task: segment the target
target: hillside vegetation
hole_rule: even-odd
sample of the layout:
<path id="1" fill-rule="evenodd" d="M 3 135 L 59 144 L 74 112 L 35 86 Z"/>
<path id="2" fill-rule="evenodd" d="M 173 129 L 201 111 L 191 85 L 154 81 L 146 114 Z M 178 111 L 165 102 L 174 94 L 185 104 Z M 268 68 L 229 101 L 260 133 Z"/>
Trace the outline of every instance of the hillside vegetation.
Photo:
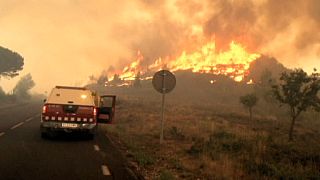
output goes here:
<path id="1" fill-rule="evenodd" d="M 237 83 L 224 77 L 183 72 L 177 74 L 177 86 L 174 91 L 166 96 L 165 142 L 160 146 L 159 141 L 160 129 L 161 95 L 152 89 L 151 82 L 143 81 L 141 88 L 127 87 L 96 87 L 101 93 L 114 94 L 118 96 L 116 111 L 116 119 L 114 124 L 105 127 L 113 141 L 123 148 L 125 154 L 131 161 L 133 166 L 144 175 L 146 179 L 222 179 L 239 178 L 250 179 L 263 178 L 272 179 L 276 178 L 313 179 L 320 178 L 320 113 L 313 111 L 308 111 L 302 114 L 297 121 L 293 142 L 288 142 L 288 130 L 290 122 L 287 107 L 282 107 L 268 95 L 268 86 L 256 85 L 248 85 L 244 83 Z M 253 109 L 253 116 L 251 122 L 247 111 L 238 100 L 244 94 L 255 92 L 260 100 Z M 209 83 L 212 78 L 218 80 L 213 84 Z"/>

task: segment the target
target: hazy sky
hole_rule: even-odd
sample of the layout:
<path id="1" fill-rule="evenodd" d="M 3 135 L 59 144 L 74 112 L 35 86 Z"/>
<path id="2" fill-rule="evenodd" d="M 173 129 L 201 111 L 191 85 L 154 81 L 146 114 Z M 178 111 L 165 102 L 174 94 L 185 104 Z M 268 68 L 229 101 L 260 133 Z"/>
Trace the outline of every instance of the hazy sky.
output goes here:
<path id="1" fill-rule="evenodd" d="M 20 75 L 31 73 L 36 84 L 35 91 L 42 92 L 49 90 L 56 85 L 84 85 L 88 80 L 89 75 L 99 75 L 102 71 L 112 66 L 119 70 L 128 64 L 138 49 L 142 51 L 146 58 L 150 62 L 156 58 L 179 53 L 184 49 L 192 49 L 192 44 L 196 44 L 202 39 L 208 39 L 214 36 L 221 45 L 235 39 L 241 42 L 252 51 L 273 56 L 288 67 L 302 67 L 308 70 L 314 67 L 320 68 L 320 0 L 258 0 L 254 1 L 246 0 L 132 0 L 120 0 L 116 1 L 104 0 L 0 0 L 0 46 L 8 48 L 21 54 L 25 60 L 25 66 Z M 17 77 L 9 81 L 2 78 L 0 84 L 7 91 L 11 89 L 20 77 Z"/>

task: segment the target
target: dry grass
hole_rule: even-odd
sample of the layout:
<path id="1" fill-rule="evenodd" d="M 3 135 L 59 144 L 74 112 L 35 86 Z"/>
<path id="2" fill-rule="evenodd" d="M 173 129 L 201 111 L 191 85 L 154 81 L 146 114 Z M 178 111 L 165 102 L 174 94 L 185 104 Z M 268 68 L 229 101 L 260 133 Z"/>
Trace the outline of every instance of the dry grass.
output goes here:
<path id="1" fill-rule="evenodd" d="M 126 152 L 127 156 L 146 179 L 266 179 L 293 178 L 302 179 L 309 178 L 320 179 L 320 123 L 314 121 L 310 118 L 302 117 L 297 124 L 295 132 L 295 141 L 290 144 L 287 140 L 287 129 L 289 122 L 285 117 L 278 117 L 271 115 L 255 115 L 253 123 L 249 121 L 246 112 L 237 106 L 229 107 L 222 104 L 204 104 L 206 105 L 176 103 L 175 101 L 168 101 L 166 108 L 165 135 L 165 144 L 159 145 L 160 121 L 160 106 L 158 102 L 141 97 L 132 98 L 127 96 L 120 99 L 117 106 L 116 124 L 106 127 L 113 139 L 122 143 L 126 146 Z M 304 115 L 318 118 L 319 113 Z"/>

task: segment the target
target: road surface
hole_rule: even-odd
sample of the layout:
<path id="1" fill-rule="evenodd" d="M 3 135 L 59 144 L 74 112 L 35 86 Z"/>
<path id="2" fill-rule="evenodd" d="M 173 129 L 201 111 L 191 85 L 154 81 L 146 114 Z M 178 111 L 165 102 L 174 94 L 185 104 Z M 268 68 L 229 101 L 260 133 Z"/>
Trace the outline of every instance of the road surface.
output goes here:
<path id="1" fill-rule="evenodd" d="M 61 134 L 57 137 L 53 139 L 42 139 L 40 135 L 39 122 L 41 107 L 41 103 L 29 103 L 16 106 L 0 108 L 0 179 L 17 179 L 21 180 L 28 179 L 70 179 L 84 179 L 88 180 L 101 179 L 136 179 L 137 176 L 129 169 L 126 162 L 117 149 L 113 145 L 108 138 L 105 131 L 100 125 L 98 132 L 94 140 L 90 140 L 84 136 L 80 136 L 76 134 Z"/>

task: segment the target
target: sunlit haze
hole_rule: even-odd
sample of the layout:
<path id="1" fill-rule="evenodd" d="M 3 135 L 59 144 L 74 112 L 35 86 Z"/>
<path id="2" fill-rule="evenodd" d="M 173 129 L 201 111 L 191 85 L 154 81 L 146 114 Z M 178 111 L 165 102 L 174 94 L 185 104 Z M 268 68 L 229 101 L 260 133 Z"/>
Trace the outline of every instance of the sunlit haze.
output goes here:
<path id="1" fill-rule="evenodd" d="M 202 43 L 212 39 L 216 41 L 217 47 L 224 48 L 232 41 L 242 44 L 251 53 L 257 53 L 273 56 L 286 66 L 291 68 L 301 67 L 308 71 L 315 67 L 320 68 L 320 0 L 295 0 L 291 1 L 261 0 L 257 1 L 241 0 L 196 0 L 186 1 L 182 0 L 150 1 L 144 0 L 120 1 L 94 0 L 67 0 L 63 1 L 49 0 L 0 0 L 0 46 L 7 48 L 18 53 L 24 57 L 24 69 L 19 76 L 9 80 L 1 78 L 0 84 L 6 91 L 10 91 L 21 76 L 30 73 L 36 84 L 34 92 L 44 93 L 56 85 L 82 86 L 88 83 L 90 75 L 98 76 L 104 70 L 112 69 L 121 70 L 135 59 L 137 51 L 141 51 L 147 64 L 151 65 L 157 58 L 177 57 L 184 51 L 191 52 Z"/>

